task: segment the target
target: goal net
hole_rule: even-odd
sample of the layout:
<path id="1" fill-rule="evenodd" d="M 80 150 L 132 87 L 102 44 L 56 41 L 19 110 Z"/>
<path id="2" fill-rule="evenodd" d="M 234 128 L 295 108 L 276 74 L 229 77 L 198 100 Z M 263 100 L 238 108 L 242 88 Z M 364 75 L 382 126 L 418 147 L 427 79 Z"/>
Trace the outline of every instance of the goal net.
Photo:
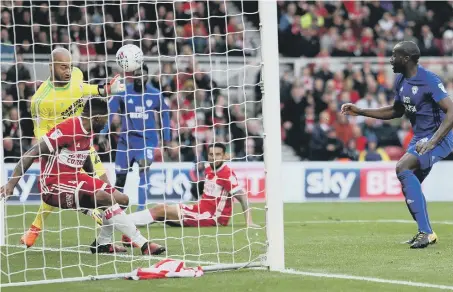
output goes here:
<path id="1" fill-rule="evenodd" d="M 41 84 L 49 78 L 49 53 L 58 46 L 71 50 L 73 66 L 82 71 L 86 83 L 96 84 L 110 80 L 117 73 L 123 74 L 115 61 L 116 51 L 125 44 L 135 44 L 142 49 L 149 72 L 147 77 L 149 84 L 161 91 L 170 112 L 171 142 L 163 142 L 163 131 L 159 129 L 160 143 L 153 151 L 153 163 L 146 178 L 146 197 L 147 209 L 157 204 L 195 203 L 202 194 L 208 145 L 216 142 L 225 144 L 229 158 L 226 164 L 234 171 L 241 186 L 247 194 L 256 227 L 247 226 L 241 206 L 235 202 L 228 226 L 207 227 L 172 227 L 159 223 L 139 228 L 145 237 L 166 247 L 166 253 L 158 257 L 142 256 L 139 249 L 122 254 L 91 254 L 90 245 L 101 230 L 92 218 L 74 210 L 55 209 L 44 221 L 37 240 L 27 249 L 19 240 L 29 229 L 38 212 L 41 201 L 39 184 L 39 161 L 35 162 L 19 182 L 12 197 L 0 203 L 1 283 L 3 287 L 35 284 L 121 277 L 139 267 L 148 267 L 163 258 L 182 259 L 189 266 L 203 266 L 206 271 L 261 266 L 282 269 L 283 254 L 281 194 L 279 194 L 280 134 L 277 43 L 276 30 L 269 30 L 269 39 L 265 41 L 260 24 L 263 20 L 262 9 L 245 1 L 134 1 L 2 1 L 1 31 L 2 43 L 1 47 L 3 151 L 0 155 L 4 162 L 0 171 L 2 185 L 6 183 L 21 155 L 37 142 L 33 130 L 34 117 L 31 112 L 31 99 Z M 121 107 L 118 113 L 111 113 L 111 122 L 108 133 L 95 136 L 94 145 L 113 185 L 116 180 L 115 162 L 124 112 Z M 139 170 L 136 162 L 128 173 L 123 192 L 131 198 L 127 213 L 135 212 L 138 204 Z M 261 5 L 267 7 L 267 21 L 275 20 L 273 24 L 261 24 L 276 29 L 276 3 Z M 156 116 L 156 128 L 161 129 L 163 112 L 148 112 Z M 266 54 L 270 57 L 268 69 L 262 57 Z M 115 233 L 115 243 L 121 244 L 121 234 Z M 269 101 L 263 102 L 264 93 L 270 93 Z M 134 83 L 128 76 L 123 76 L 125 83 Z"/>

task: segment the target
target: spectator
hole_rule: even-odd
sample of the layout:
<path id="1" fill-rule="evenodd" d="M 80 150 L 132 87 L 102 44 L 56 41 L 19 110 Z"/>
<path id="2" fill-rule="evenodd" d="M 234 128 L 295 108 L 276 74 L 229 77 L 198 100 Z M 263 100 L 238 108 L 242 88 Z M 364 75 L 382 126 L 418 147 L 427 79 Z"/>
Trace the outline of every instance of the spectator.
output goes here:
<path id="1" fill-rule="evenodd" d="M 359 100 L 356 104 L 358 107 L 366 109 L 375 108 L 377 108 L 379 105 L 375 98 L 371 93 L 367 93 L 365 96 L 365 98 Z M 356 117 L 356 121 L 359 125 L 360 124 L 364 122 L 366 118 L 361 116 L 357 116 L 359 117 Z"/>
<path id="2" fill-rule="evenodd" d="M 361 152 L 359 157 L 359 161 L 388 161 L 390 160 L 388 155 L 387 154 L 382 148 L 378 148 L 377 145 L 377 138 L 375 137 L 370 137 L 368 141 L 367 148 L 368 149 Z"/>
<path id="3" fill-rule="evenodd" d="M 347 145 L 350 140 L 352 140 L 353 136 L 353 128 L 348 119 L 345 115 L 338 113 L 337 116 L 337 121 L 338 121 L 334 126 L 336 133 L 337 138 L 345 145 Z"/>
<path id="4" fill-rule="evenodd" d="M 336 133 L 334 129 L 330 128 L 327 132 L 327 138 L 326 155 L 325 160 L 335 160 L 340 157 L 343 152 L 343 143 L 337 138 Z"/>
<path id="5" fill-rule="evenodd" d="M 9 33 L 7 29 L 2 29 L 1 32 L 1 42 L 0 51 L 3 57 L 3 54 L 14 54 L 14 47 L 10 39 Z M 2 56 L 2 60 L 5 61 L 4 59 Z"/>
<path id="6" fill-rule="evenodd" d="M 425 56 L 437 56 L 439 55 L 439 51 L 435 43 L 434 42 L 434 36 L 429 26 L 427 25 L 423 25 L 421 29 L 421 42 L 419 43 L 420 47 L 421 54 Z"/>
<path id="7" fill-rule="evenodd" d="M 446 55 L 452 56 L 453 54 L 453 30 L 449 30 L 451 29 L 447 30 L 443 33 L 443 53 Z"/>
<path id="8" fill-rule="evenodd" d="M 11 137 L 7 136 L 3 138 L 4 160 L 5 163 L 16 163 L 20 160 L 21 154 L 20 147 L 17 147 L 17 145 L 15 145 L 14 141 Z"/>
<path id="9" fill-rule="evenodd" d="M 287 11 L 281 15 L 280 19 L 279 30 L 279 31 L 284 32 L 291 28 L 293 26 L 295 19 L 296 9 L 296 5 L 293 3 L 289 3 L 288 6 Z"/>
<path id="10" fill-rule="evenodd" d="M 32 78 L 31 77 L 29 70 L 25 67 L 24 63 L 23 56 L 17 53 L 16 58 L 16 63 L 15 65 L 10 67 L 6 74 L 6 81 L 14 83 L 18 81 L 28 81 Z"/>
<path id="11" fill-rule="evenodd" d="M 329 116 L 327 112 L 323 112 L 320 116 L 318 124 L 314 128 L 311 136 L 310 143 L 310 147 L 309 160 L 328 160 L 327 158 L 328 152 L 331 152 L 335 150 L 334 144 L 327 149 L 329 139 L 328 134 L 330 129 L 329 122 Z"/>
<path id="12" fill-rule="evenodd" d="M 349 140 L 346 147 L 343 152 L 343 157 L 347 157 L 349 159 L 353 161 L 357 161 L 359 156 L 359 153 L 356 146 L 356 140 L 352 139 L 350 140 Z"/>
<path id="13" fill-rule="evenodd" d="M 107 65 L 105 61 L 105 54 L 101 54 L 97 56 L 96 60 L 95 67 L 90 70 L 86 80 L 88 80 L 93 84 L 97 84 L 101 82 L 106 82 L 108 78 L 112 76 L 113 75 L 113 71 L 111 66 Z"/>
<path id="14" fill-rule="evenodd" d="M 305 108 L 307 106 L 307 102 L 304 96 L 305 92 L 304 87 L 298 84 L 294 84 L 291 93 L 291 98 L 285 103 L 281 112 L 284 131 L 286 132 L 286 140 L 287 144 L 291 146 L 295 151 L 299 155 L 301 155 L 301 151 L 300 147 L 302 143 L 303 139 L 301 133 L 303 133 L 305 125 L 303 120 L 300 118 L 304 116 Z"/>

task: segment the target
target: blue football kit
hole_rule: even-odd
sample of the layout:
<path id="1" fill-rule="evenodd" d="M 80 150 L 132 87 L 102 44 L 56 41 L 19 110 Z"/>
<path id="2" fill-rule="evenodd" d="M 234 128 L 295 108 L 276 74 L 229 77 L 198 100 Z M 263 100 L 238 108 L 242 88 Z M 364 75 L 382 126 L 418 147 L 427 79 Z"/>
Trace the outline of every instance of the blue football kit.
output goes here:
<path id="1" fill-rule="evenodd" d="M 169 108 L 159 90 L 147 84 L 144 93 L 134 91 L 134 84 L 128 84 L 124 93 L 111 98 L 109 102 L 109 108 L 111 113 L 120 113 L 121 119 L 121 129 L 118 142 L 115 161 L 115 166 L 116 174 L 127 174 L 134 163 L 145 159 L 148 166 L 153 160 L 154 149 L 158 147 L 160 140 L 167 141 L 171 141 L 170 120 Z M 139 205 L 142 206 L 146 203 L 148 169 L 140 171 L 139 194 Z M 160 113 L 162 129 L 156 128 L 156 113 Z M 109 125 L 112 117 L 110 114 L 109 119 Z"/>
<path id="2" fill-rule="evenodd" d="M 451 131 L 431 150 L 421 155 L 416 151 L 416 144 L 420 141 L 429 141 L 439 128 L 445 117 L 445 114 L 439 105 L 442 100 L 449 97 L 445 88 L 442 82 L 438 76 L 419 65 L 417 69 L 417 74 L 410 78 L 404 78 L 402 74 L 398 74 L 395 83 L 395 92 L 396 90 L 395 102 L 402 103 L 405 109 L 405 113 L 412 125 L 414 136 L 409 145 L 407 152 L 413 155 L 418 159 L 419 165 L 418 169 L 414 172 L 410 170 L 404 170 L 398 173 L 398 178 L 401 183 L 407 206 L 412 216 L 417 223 L 419 232 L 428 234 L 433 237 L 429 241 L 435 243 L 437 238 L 432 229 L 430 224 L 426 206 L 426 201 L 422 191 L 421 184 L 428 174 L 435 163 L 447 157 L 453 151 L 453 135 Z"/>

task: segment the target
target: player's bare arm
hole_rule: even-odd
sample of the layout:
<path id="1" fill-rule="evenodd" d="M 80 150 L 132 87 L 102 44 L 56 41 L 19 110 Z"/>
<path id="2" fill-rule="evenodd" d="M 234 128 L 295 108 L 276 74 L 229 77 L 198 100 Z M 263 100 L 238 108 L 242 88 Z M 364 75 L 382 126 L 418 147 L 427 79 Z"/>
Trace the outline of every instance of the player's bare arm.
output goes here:
<path id="1" fill-rule="evenodd" d="M 234 196 L 239 202 L 241 205 L 242 209 L 244 213 L 247 226 L 252 227 L 259 227 L 259 225 L 253 223 L 251 209 L 249 205 L 247 196 L 242 190 L 237 193 Z"/>
<path id="2" fill-rule="evenodd" d="M 82 168 L 88 175 L 93 176 L 95 175 L 94 167 L 90 156 L 89 155 L 86 159 L 84 164 Z"/>
<path id="3" fill-rule="evenodd" d="M 452 98 L 448 97 L 443 99 L 438 103 L 440 107 L 444 112 L 446 114 L 444 119 L 438 129 L 430 140 L 427 141 L 421 140 L 417 143 L 416 148 L 417 152 L 421 155 L 431 150 L 452 130 L 453 126 L 453 103 Z"/>
<path id="4" fill-rule="evenodd" d="M 384 120 L 388 120 L 396 118 L 401 118 L 404 114 L 404 105 L 400 102 L 396 102 L 392 105 L 391 105 L 375 109 L 363 109 L 356 106 L 355 104 L 349 103 L 344 104 L 341 108 L 341 113 L 345 115 L 360 116 L 364 116 Z"/>
<path id="5" fill-rule="evenodd" d="M 39 139 L 41 140 L 25 153 L 15 167 L 10 179 L 6 185 L 1 188 L 1 196 L 6 198 L 12 195 L 15 187 L 21 178 L 23 176 L 33 163 L 35 159 L 40 157 L 41 155 L 51 153 L 46 143 L 43 139 Z"/>

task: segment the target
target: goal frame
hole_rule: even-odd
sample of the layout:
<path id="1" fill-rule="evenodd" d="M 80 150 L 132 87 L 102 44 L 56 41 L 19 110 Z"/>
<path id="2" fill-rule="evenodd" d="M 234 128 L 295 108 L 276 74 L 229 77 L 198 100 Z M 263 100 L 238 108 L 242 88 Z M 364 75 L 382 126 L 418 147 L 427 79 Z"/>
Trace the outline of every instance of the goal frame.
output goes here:
<path id="1" fill-rule="evenodd" d="M 259 262 L 214 265 L 202 267 L 206 271 L 234 270 L 244 268 L 267 268 L 271 271 L 280 271 L 285 270 L 284 244 L 283 205 L 283 197 L 281 193 L 281 144 L 280 113 L 276 111 L 280 106 L 279 69 L 278 39 L 277 22 L 277 0 L 258 0 L 258 10 L 260 21 L 261 53 L 261 78 L 260 85 L 262 92 L 262 109 L 264 133 L 263 135 L 264 149 L 265 183 L 266 204 L 265 208 L 266 218 L 266 256 Z M 41 284 L 124 278 L 131 273 L 120 273 L 122 274 L 98 275 L 90 275 L 82 277 L 66 278 L 2 284 L 0 282 L 0 287 L 23 286 Z M 0 203 L 0 246 L 5 247 L 6 206 L 5 201 L 1 198 Z M 5 169 L 0 167 L 0 183 L 4 185 L 6 177 Z M 0 158 L 3 162 L 3 151 L 0 151 Z M 3 114 L 0 110 L 0 120 Z"/>

